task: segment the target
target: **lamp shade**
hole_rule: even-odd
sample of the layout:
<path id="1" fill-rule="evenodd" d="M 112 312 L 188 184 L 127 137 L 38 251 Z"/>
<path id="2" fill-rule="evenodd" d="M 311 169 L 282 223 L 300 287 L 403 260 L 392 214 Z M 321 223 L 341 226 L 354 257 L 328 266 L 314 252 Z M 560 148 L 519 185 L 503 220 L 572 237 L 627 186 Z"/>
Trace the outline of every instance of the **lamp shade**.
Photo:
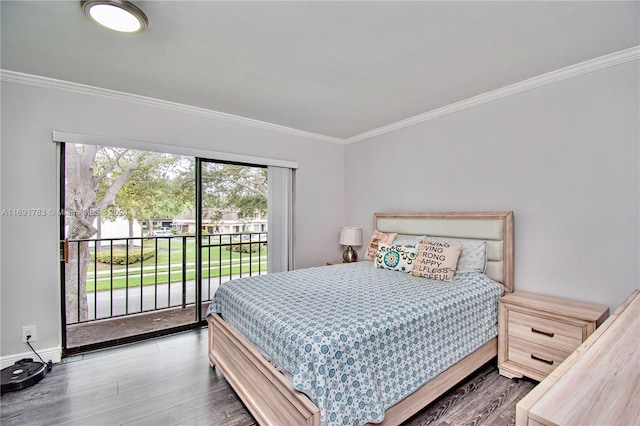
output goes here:
<path id="1" fill-rule="evenodd" d="M 340 229 L 339 244 L 343 245 L 352 246 L 360 246 L 362 243 L 362 228 L 348 227 L 344 227 Z"/>

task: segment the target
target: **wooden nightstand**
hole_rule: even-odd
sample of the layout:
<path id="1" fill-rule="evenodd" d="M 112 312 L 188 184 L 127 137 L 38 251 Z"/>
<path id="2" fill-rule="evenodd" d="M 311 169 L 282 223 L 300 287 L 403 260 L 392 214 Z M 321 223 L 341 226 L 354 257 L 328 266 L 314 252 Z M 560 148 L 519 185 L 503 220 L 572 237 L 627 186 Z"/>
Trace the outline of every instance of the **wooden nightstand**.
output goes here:
<path id="1" fill-rule="evenodd" d="M 330 261 L 326 262 L 326 264 L 327 266 L 340 264 L 345 263 L 341 260 L 333 260 L 335 261 Z"/>
<path id="2" fill-rule="evenodd" d="M 499 305 L 498 366 L 501 375 L 511 378 L 526 376 L 535 380 L 541 381 L 578 347 L 607 318 L 609 311 L 608 307 L 531 293 L 515 292 L 500 298 Z"/>

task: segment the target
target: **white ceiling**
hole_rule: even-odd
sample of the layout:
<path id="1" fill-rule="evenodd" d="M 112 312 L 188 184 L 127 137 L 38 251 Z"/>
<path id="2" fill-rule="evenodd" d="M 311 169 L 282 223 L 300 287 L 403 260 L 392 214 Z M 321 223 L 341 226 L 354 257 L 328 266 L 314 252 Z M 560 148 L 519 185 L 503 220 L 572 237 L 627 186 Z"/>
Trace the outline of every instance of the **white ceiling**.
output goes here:
<path id="1" fill-rule="evenodd" d="M 170 101 L 329 136 L 346 138 L 564 67 L 640 44 L 640 1 L 519 2 L 489 1 L 455 2 L 434 1 L 414 2 L 301 2 L 133 1 L 149 16 L 149 28 L 141 34 L 119 34 L 94 25 L 82 13 L 79 1 L 1 1 L 1 65 L 3 69 L 73 82 Z"/>

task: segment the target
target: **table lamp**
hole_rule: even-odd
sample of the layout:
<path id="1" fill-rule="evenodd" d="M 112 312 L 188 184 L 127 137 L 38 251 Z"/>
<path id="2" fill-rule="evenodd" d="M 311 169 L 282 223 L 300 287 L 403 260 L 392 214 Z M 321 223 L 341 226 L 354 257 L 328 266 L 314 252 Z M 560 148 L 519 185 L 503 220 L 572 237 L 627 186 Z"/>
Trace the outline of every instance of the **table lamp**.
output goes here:
<path id="1" fill-rule="evenodd" d="M 343 254 L 343 263 L 349 263 L 357 261 L 357 253 L 352 246 L 360 246 L 362 243 L 362 228 L 348 227 L 344 227 L 340 229 L 339 245 L 343 245 L 348 246 L 345 250 Z"/>

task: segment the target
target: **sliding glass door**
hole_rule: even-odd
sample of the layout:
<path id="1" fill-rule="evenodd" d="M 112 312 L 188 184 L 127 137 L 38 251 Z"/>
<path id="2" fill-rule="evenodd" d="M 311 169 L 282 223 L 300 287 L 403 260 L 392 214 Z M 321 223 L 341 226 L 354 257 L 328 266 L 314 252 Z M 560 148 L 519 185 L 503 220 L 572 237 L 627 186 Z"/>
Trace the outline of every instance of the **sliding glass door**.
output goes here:
<path id="1" fill-rule="evenodd" d="M 226 281 L 290 268 L 292 169 L 221 161 L 164 153 L 90 144 L 60 143 L 60 205 L 61 285 L 64 353 L 69 354 L 133 341 L 205 325 L 206 309 L 217 288 Z"/>

